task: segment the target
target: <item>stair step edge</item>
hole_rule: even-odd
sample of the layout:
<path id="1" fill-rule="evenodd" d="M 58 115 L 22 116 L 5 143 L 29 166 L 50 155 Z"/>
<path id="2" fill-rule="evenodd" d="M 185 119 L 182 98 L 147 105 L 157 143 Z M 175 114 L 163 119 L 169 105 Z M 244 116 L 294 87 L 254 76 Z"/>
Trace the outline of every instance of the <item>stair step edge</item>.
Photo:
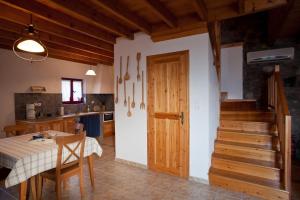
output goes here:
<path id="1" fill-rule="evenodd" d="M 265 132 L 250 131 L 240 130 L 232 129 L 220 128 L 219 126 L 218 131 L 223 131 L 227 132 L 225 131 L 232 132 L 242 133 L 249 134 L 257 134 L 264 135 L 268 135 L 272 136 L 274 133 L 274 131 L 269 131 L 269 133 Z"/>
<path id="2" fill-rule="evenodd" d="M 246 135 L 253 136 L 264 137 L 268 137 L 272 138 L 272 135 L 266 134 L 262 134 L 258 132 L 244 132 L 238 131 L 222 130 L 218 130 L 218 132 L 223 133 L 228 133 L 235 134 Z"/>
<path id="3" fill-rule="evenodd" d="M 220 144 L 228 146 L 234 146 L 232 147 L 238 146 L 236 147 L 247 148 L 254 149 L 260 151 L 264 151 L 273 152 L 275 153 L 276 151 L 267 146 L 263 145 L 256 145 L 244 143 L 240 143 L 234 142 L 223 141 L 218 139 L 219 140 L 215 140 L 215 144 Z"/>
<path id="4" fill-rule="evenodd" d="M 238 173 L 225 170 L 218 169 L 211 167 L 209 171 L 209 174 L 212 174 L 224 177 L 231 179 L 236 179 L 234 180 L 245 182 L 254 184 L 265 187 L 284 191 L 279 181 L 273 180 L 268 179 L 254 176 L 243 174 Z"/>
<path id="5" fill-rule="evenodd" d="M 223 158 L 216 156 L 218 157 L 214 157 L 212 158 L 216 158 L 220 160 L 229 161 L 237 164 L 246 165 L 257 167 L 268 169 L 276 171 L 280 171 L 280 169 L 275 167 L 272 167 L 261 165 L 256 164 L 247 162 L 238 161 L 225 158 Z"/>
<path id="6" fill-rule="evenodd" d="M 253 164 L 269 167 L 276 168 L 275 165 L 275 160 L 274 162 L 272 161 L 264 161 L 256 159 L 241 157 L 233 156 L 220 153 L 214 153 L 213 152 L 212 157 L 223 158 L 229 160 L 231 160 L 241 162 Z"/>

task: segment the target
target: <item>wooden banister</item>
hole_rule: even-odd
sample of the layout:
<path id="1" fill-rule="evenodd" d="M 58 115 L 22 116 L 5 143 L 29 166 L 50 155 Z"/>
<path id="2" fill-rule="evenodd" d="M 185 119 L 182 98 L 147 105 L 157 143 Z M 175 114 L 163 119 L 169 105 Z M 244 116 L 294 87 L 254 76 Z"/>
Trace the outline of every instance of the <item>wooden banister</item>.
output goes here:
<path id="1" fill-rule="evenodd" d="M 279 65 L 276 65 L 273 73 L 268 79 L 268 108 L 274 110 L 276 115 L 275 125 L 275 129 L 278 137 L 277 141 L 279 148 L 277 148 L 278 152 L 277 161 L 281 170 L 281 181 L 285 190 L 290 192 L 291 182 L 291 118 L 286 97 L 285 95 L 285 91 L 282 79 L 281 80 L 280 74 Z"/>

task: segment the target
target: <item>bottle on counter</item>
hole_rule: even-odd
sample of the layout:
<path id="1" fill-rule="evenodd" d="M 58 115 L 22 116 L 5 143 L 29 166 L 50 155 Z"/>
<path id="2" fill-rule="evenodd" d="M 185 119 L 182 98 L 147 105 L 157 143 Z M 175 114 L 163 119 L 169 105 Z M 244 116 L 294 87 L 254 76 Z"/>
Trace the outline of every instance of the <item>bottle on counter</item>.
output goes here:
<path id="1" fill-rule="evenodd" d="M 62 105 L 60 108 L 60 113 L 59 111 L 60 116 L 63 116 L 64 114 L 64 107 Z"/>

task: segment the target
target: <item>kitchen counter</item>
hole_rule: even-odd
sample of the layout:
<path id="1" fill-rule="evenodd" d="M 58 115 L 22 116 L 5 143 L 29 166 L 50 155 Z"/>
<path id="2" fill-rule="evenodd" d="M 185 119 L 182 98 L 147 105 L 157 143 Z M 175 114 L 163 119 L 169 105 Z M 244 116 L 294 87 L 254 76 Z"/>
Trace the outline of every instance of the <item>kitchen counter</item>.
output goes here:
<path id="1" fill-rule="evenodd" d="M 42 123 L 56 121 L 62 120 L 66 118 L 74 118 L 78 117 L 91 115 L 102 114 L 114 112 L 115 111 L 102 111 L 98 112 L 84 112 L 71 114 L 67 114 L 62 116 L 51 117 L 47 117 L 31 120 L 26 120 L 28 119 L 22 120 L 16 120 L 17 123 L 31 123 L 35 124 L 38 123 Z"/>

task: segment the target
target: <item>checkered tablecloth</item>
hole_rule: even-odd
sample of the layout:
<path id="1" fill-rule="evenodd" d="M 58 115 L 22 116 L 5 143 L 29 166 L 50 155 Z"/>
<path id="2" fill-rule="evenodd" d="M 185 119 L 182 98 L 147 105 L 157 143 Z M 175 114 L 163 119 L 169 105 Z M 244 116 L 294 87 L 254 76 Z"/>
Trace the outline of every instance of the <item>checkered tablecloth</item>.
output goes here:
<path id="1" fill-rule="evenodd" d="M 0 165 L 7 168 L 12 169 L 5 181 L 5 186 L 10 187 L 20 183 L 40 173 L 56 167 L 57 155 L 58 148 L 54 140 L 36 141 L 31 140 L 32 136 L 38 134 L 36 133 L 13 137 L 8 138 L 0 139 Z M 86 137 L 84 153 L 85 157 L 90 155 L 94 153 L 101 157 L 102 149 L 98 142 L 95 138 Z M 71 134 L 55 131 L 48 131 L 50 135 L 66 136 Z M 68 155 L 68 151 L 63 151 L 63 157 L 65 157 L 64 154 Z"/>

